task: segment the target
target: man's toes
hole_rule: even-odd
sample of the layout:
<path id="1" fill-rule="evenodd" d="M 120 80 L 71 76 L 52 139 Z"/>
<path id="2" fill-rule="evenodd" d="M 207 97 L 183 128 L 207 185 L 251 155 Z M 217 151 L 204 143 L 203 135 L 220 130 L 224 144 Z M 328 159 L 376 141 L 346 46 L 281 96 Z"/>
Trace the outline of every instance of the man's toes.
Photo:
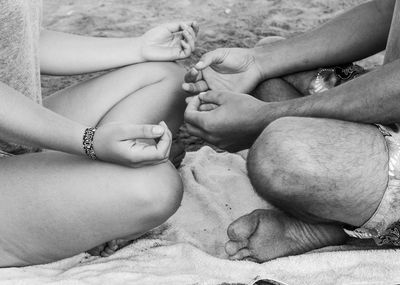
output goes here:
<path id="1" fill-rule="evenodd" d="M 246 248 L 239 250 L 237 253 L 229 257 L 230 260 L 239 260 L 248 259 L 252 257 L 252 254 L 250 250 Z"/>
<path id="2" fill-rule="evenodd" d="M 243 241 L 249 239 L 249 238 L 255 231 L 259 222 L 257 213 L 255 211 L 247 215 L 241 217 L 232 223 L 228 228 L 227 233 L 230 240 L 235 241 Z"/>
<path id="3" fill-rule="evenodd" d="M 248 246 L 248 240 L 246 239 L 247 240 L 239 241 L 240 242 L 228 241 L 225 245 L 225 250 L 227 254 L 231 256 L 235 255 L 238 251 Z"/>

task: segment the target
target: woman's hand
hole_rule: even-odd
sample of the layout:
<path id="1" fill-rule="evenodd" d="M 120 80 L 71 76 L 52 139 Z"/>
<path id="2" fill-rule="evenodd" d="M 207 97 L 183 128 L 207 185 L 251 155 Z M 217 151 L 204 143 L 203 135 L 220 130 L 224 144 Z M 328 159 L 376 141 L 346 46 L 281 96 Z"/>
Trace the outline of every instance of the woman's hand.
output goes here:
<path id="1" fill-rule="evenodd" d="M 161 122 L 159 125 L 139 125 L 114 123 L 101 126 L 96 131 L 94 138 L 94 148 L 97 158 L 101 160 L 131 167 L 140 167 L 148 165 L 153 165 L 162 163 L 168 160 L 170 150 L 172 142 L 172 135 L 165 123 Z M 158 144 L 147 143 L 148 139 L 153 140 L 158 140 Z"/>
<path id="2" fill-rule="evenodd" d="M 195 40 L 199 28 L 196 22 L 182 23 L 172 23 L 161 25 L 150 30 L 141 37 L 142 46 L 141 47 L 141 54 L 144 61 L 172 61 L 182 59 L 189 57 L 195 48 Z"/>

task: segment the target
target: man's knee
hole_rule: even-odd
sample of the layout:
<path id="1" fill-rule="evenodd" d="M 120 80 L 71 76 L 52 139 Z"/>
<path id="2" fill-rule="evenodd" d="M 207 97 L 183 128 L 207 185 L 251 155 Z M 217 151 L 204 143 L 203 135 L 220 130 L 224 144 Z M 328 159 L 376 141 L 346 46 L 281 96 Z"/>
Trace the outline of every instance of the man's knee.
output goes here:
<path id="1" fill-rule="evenodd" d="M 307 118 L 298 118 L 288 117 L 276 120 L 267 127 L 256 141 L 249 153 L 248 160 L 248 170 L 250 179 L 255 189 L 260 196 L 279 207 L 284 208 L 298 206 L 299 201 L 304 201 L 308 192 L 306 191 L 308 182 L 321 176 L 320 170 L 310 158 L 309 149 L 304 141 L 299 138 L 303 128 L 307 128 Z"/>

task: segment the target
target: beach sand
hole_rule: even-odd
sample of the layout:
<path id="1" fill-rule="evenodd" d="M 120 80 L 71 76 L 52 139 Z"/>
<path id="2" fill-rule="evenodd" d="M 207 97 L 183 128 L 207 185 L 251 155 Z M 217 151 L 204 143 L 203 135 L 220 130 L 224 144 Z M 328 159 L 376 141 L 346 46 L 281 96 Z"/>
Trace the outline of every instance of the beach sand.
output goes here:
<path id="1" fill-rule="evenodd" d="M 197 48 L 193 55 L 182 63 L 189 67 L 205 52 L 221 47 L 252 47 L 261 39 L 266 36 L 277 35 L 285 37 L 291 37 L 317 26 L 355 5 L 365 2 L 365 0 L 253 0 L 246 1 L 230 0 L 115 0 L 44 0 L 44 26 L 49 29 L 84 35 L 111 37 L 117 37 L 138 36 L 150 28 L 161 23 L 185 20 L 196 20 L 200 25 L 201 29 L 198 37 Z M 91 74 L 69 77 L 57 77 L 43 76 L 42 81 L 44 97 L 70 85 L 97 75 Z M 185 144 L 187 150 L 196 150 L 204 143 L 200 140 L 189 136 L 184 127 L 180 133 L 180 138 Z M 363 62 L 365 66 L 372 67 L 380 63 L 384 57 L 381 53 Z"/>

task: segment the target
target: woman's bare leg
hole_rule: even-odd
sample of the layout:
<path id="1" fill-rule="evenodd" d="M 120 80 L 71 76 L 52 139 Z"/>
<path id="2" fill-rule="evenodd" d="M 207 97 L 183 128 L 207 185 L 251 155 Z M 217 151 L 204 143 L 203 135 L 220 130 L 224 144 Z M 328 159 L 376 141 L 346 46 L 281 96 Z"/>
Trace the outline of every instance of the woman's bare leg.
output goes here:
<path id="1" fill-rule="evenodd" d="M 183 112 L 186 105 L 184 101 L 186 94 L 181 88 L 185 70 L 173 62 L 167 63 L 144 63 L 125 67 L 60 91 L 45 100 L 44 104 L 54 111 L 72 119 L 93 126 L 97 126 L 113 122 L 128 122 L 140 124 L 158 123 L 162 120 L 166 121 L 172 132 L 176 133 L 183 121 Z M 170 156 L 173 163 L 179 165 L 184 156 L 184 146 L 173 145 Z M 106 256 L 113 251 L 106 243 L 90 251 L 91 254 Z M 123 239 L 116 248 L 127 244 L 126 240 L 133 237 L 118 237 Z M 87 106 L 82 109 L 82 102 Z"/>
<path id="2" fill-rule="evenodd" d="M 179 207 L 182 195 L 182 186 L 180 177 L 170 163 L 136 169 L 91 160 L 76 156 L 55 152 L 45 152 L 0 159 L 0 178 L 3 182 L 0 191 L 0 232 L 0 267 L 29 265 L 53 261 L 74 255 L 116 238 L 132 235 L 139 235 L 162 223 L 172 215 Z"/>
<path id="3" fill-rule="evenodd" d="M 178 174 L 169 163 L 151 167 L 133 169 L 101 162 L 93 162 L 87 159 L 55 152 L 48 152 L 14 157 L 0 160 L 0 175 L 6 183 L 0 190 L 3 199 L 0 203 L 2 214 L 0 226 L 2 234 L 0 241 L 0 266 L 16 266 L 48 262 L 70 256 L 111 240 L 129 236 L 138 236 L 163 222 L 176 211 L 181 200 L 182 185 Z M 174 63 L 147 63 L 125 67 L 58 92 L 44 100 L 45 106 L 62 115 L 90 126 L 95 126 L 117 121 L 137 123 L 157 123 L 164 119 L 173 131 L 177 131 L 182 122 L 185 94 L 180 88 L 184 70 Z"/>
<path id="4" fill-rule="evenodd" d="M 158 63 L 145 63 L 128 66 L 76 85 L 58 92 L 44 100 L 44 105 L 50 109 L 64 116 L 80 122 L 89 126 L 94 126 L 117 121 L 137 123 L 159 123 L 162 119 L 166 122 L 173 133 L 177 131 L 183 121 L 183 114 L 185 106 L 185 99 L 187 95 L 181 88 L 185 71 L 183 68 L 174 63 Z"/>
<path id="5" fill-rule="evenodd" d="M 90 126 L 95 126 L 116 121 L 140 124 L 158 123 L 162 120 L 166 121 L 174 136 L 183 122 L 183 113 L 186 105 L 184 101 L 187 95 L 181 88 L 185 69 L 172 62 L 151 62 L 128 66 L 76 85 L 60 91 L 44 100 L 45 106 L 62 115 Z M 171 149 L 170 158 L 175 166 L 179 166 L 185 154 L 183 145 L 173 144 Z"/>

